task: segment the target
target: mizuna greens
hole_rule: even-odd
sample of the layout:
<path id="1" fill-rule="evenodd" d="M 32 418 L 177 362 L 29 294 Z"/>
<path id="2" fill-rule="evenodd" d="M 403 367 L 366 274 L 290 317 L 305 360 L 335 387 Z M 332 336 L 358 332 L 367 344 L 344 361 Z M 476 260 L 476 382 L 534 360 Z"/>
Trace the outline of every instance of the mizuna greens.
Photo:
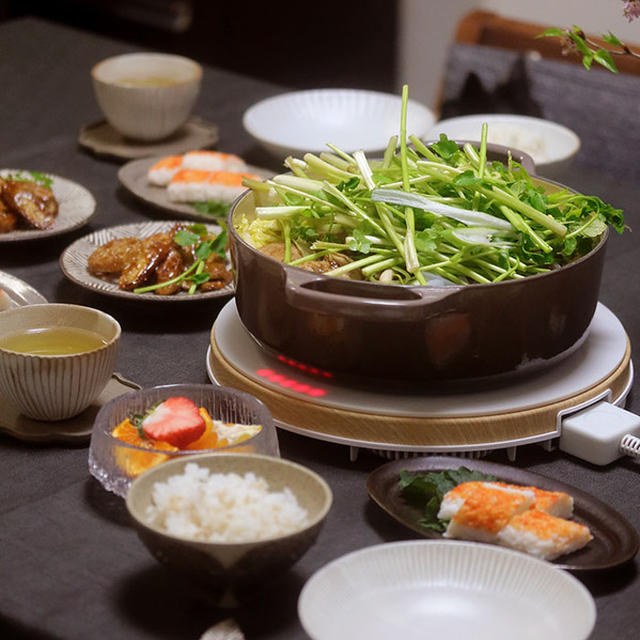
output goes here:
<path id="1" fill-rule="evenodd" d="M 408 94 L 406 85 L 403 90 L 399 143 L 396 136 L 391 138 L 382 160 L 368 159 L 362 151 L 349 154 L 330 144 L 328 152 L 287 158 L 284 163 L 290 173 L 262 182 L 246 180 L 245 184 L 253 189 L 257 203 L 255 220 L 243 219 L 237 225 L 239 233 L 258 250 L 270 243 L 284 244 L 284 262 L 299 266 L 332 254 L 344 254 L 350 261 L 326 272 L 329 276 L 352 276 L 376 282 L 443 286 L 498 282 L 543 273 L 562 266 L 588 253 L 599 241 L 609 224 L 621 233 L 625 226 L 622 212 L 596 198 L 557 188 L 531 177 L 510 155 L 506 164 L 487 160 L 487 124 L 483 126 L 480 148 L 465 144 L 462 148 L 442 134 L 439 141 L 427 147 L 418 137 L 406 134 L 406 113 Z"/>

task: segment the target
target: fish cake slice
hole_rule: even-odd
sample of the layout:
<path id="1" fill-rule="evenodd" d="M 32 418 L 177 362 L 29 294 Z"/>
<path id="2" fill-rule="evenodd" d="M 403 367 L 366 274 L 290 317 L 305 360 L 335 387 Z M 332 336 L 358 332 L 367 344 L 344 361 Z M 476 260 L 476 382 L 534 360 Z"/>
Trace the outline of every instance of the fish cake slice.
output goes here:
<path id="1" fill-rule="evenodd" d="M 530 509 L 513 517 L 509 522 L 497 535 L 499 544 L 515 549 L 546 560 L 552 560 L 560 556 L 577 550 L 585 546 L 593 537 L 588 527 L 576 522 L 557 517 L 536 509 Z"/>
<path id="2" fill-rule="evenodd" d="M 534 495 L 534 503 L 531 507 L 557 517 L 564 518 L 568 518 L 572 516 L 574 503 L 573 498 L 565 492 L 557 491 L 546 491 L 533 486 L 526 486 L 497 483 L 502 486 L 515 489 L 531 491 Z"/>
<path id="3" fill-rule="evenodd" d="M 479 542 L 496 543 L 498 539 L 498 534 L 510 521 L 513 517 L 530 508 L 534 501 L 534 492 L 508 489 L 491 483 L 485 483 L 484 486 L 478 487 L 464 498 L 463 503 L 451 519 L 443 537 L 479 541 Z"/>

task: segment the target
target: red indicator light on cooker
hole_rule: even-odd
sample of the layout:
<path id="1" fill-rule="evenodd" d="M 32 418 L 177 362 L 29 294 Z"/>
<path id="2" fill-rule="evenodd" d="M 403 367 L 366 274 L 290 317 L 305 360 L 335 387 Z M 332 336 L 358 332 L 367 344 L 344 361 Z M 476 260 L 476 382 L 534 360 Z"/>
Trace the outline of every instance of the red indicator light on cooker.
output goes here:
<path id="1" fill-rule="evenodd" d="M 304 372 L 308 372 L 312 374 L 317 376 L 321 376 L 327 378 L 332 378 L 333 374 L 330 372 L 318 369 L 318 368 L 308 366 L 303 363 L 298 362 L 285 356 L 281 354 L 276 357 L 279 361 L 287 364 L 293 367 L 295 367 Z"/>
<path id="2" fill-rule="evenodd" d="M 307 395 L 314 398 L 325 396 L 327 392 L 325 389 L 314 387 L 310 385 L 299 382 L 293 379 L 288 378 L 269 369 L 260 369 L 255 372 L 259 376 L 265 378 L 269 381 L 287 389 L 291 389 L 301 394 Z"/>

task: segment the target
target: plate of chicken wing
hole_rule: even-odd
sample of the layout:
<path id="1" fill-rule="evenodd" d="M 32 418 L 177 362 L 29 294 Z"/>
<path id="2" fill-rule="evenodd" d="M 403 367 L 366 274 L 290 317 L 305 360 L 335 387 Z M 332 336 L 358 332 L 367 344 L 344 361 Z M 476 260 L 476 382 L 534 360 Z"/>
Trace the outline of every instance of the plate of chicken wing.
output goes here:
<path id="1" fill-rule="evenodd" d="M 102 229 L 76 240 L 60 256 L 60 265 L 65 277 L 84 288 L 111 296 L 155 302 L 188 301 L 233 295 L 234 290 L 227 250 L 226 232 L 218 225 L 172 221 L 156 221 L 121 225 Z"/>
<path id="2" fill-rule="evenodd" d="M 0 174 L 0 243 L 32 240 L 66 233 L 85 225 L 94 213 L 96 204 L 90 192 L 79 184 L 58 176 L 32 171 L 13 169 L 1 169 Z"/>

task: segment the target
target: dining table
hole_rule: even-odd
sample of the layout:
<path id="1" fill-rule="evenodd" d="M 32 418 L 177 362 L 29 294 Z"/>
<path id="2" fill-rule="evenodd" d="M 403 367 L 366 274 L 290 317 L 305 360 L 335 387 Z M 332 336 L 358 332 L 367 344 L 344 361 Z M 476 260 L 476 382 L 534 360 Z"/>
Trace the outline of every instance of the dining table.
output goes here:
<path id="1" fill-rule="evenodd" d="M 136 536 L 122 498 L 105 490 L 88 471 L 88 439 L 72 443 L 25 441 L 0 433 L 0 636 L 4 638 L 151 639 L 197 639 L 218 622 L 232 618 L 246 638 L 293 640 L 307 638 L 297 612 L 298 597 L 306 581 L 323 566 L 349 552 L 375 545 L 420 537 L 397 522 L 369 498 L 366 477 L 388 460 L 364 448 L 355 457 L 348 446 L 278 429 L 280 455 L 312 469 L 329 482 L 334 501 L 316 543 L 284 574 L 271 579 L 234 610 L 217 608 L 194 593 L 154 559 Z M 3 167 L 51 173 L 83 185 L 95 198 L 97 210 L 86 226 L 66 234 L 23 242 L 0 243 L 0 270 L 25 281 L 49 301 L 95 307 L 116 317 L 123 330 L 116 371 L 142 387 L 182 383 L 209 384 L 206 362 L 211 327 L 228 298 L 159 305 L 112 297 L 82 287 L 66 278 L 59 265 L 60 254 L 74 241 L 91 232 L 119 224 L 171 219 L 169 215 L 141 202 L 119 184 L 117 173 L 124 160 L 92 152 L 78 143 L 79 129 L 103 119 L 91 87 L 91 67 L 108 56 L 140 50 L 137 46 L 32 16 L 0 23 L 0 159 Z M 633 359 L 640 344 L 640 245 L 635 238 L 638 186 L 623 174 L 585 167 L 576 160 L 565 181 L 574 188 L 595 195 L 625 211 L 628 231 L 610 234 L 599 300 L 619 318 L 630 340 Z M 486 459 L 537 473 L 574 486 L 618 510 L 636 530 L 640 529 L 640 464 L 627 456 L 605 466 L 594 465 L 555 449 L 529 444 L 519 447 L 512 461 L 504 450 L 489 451 Z M 206 65 L 194 114 L 218 126 L 217 149 L 242 156 L 250 164 L 278 172 L 282 162 L 265 152 L 242 127 L 242 115 L 252 104 L 289 88 Z M 574 572 L 596 600 L 597 618 L 591 638 L 635 639 L 640 628 L 640 584 L 638 557 L 614 569 Z M 625 408 L 640 414 L 640 383 L 635 378 Z"/>

